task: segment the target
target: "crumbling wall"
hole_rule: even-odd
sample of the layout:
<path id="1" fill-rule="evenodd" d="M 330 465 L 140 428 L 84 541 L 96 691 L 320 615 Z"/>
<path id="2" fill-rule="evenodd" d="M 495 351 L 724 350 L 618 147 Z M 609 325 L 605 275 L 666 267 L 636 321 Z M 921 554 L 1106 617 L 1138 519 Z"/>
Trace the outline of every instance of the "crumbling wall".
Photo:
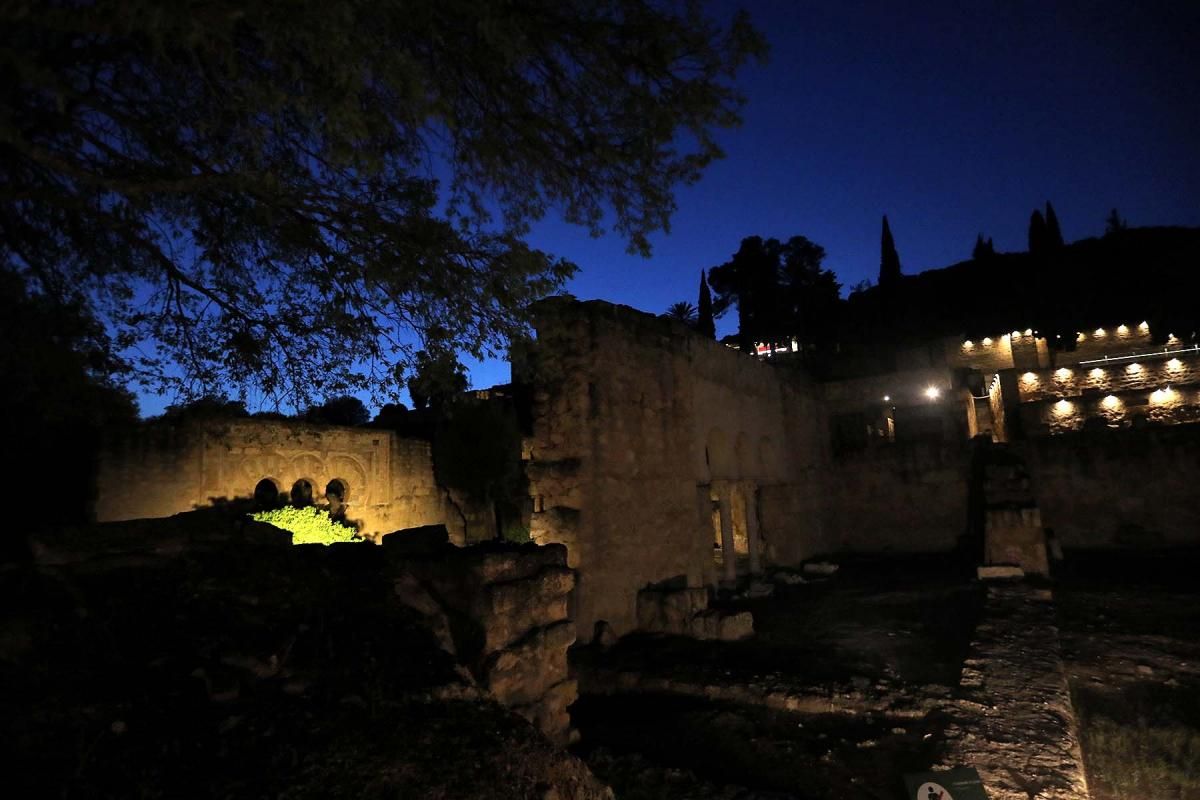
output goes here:
<path id="1" fill-rule="evenodd" d="M 533 434 L 526 448 L 533 509 L 531 528 L 535 541 L 563 543 L 580 575 L 575 617 L 581 639 L 590 639 L 595 623 L 604 620 L 622 635 L 637 626 L 637 593 L 647 585 L 673 579 L 697 588 L 714 580 L 712 494 L 742 491 L 775 527 L 769 534 L 781 540 L 817 531 L 816 524 L 784 530 L 802 517 L 803 503 L 776 509 L 773 499 L 778 493 L 761 489 L 788 485 L 820 459 L 817 402 L 803 380 L 688 331 L 685 326 L 601 301 L 581 303 L 557 297 L 540 305 L 537 318 L 538 343 L 530 361 L 533 390 Z"/>
<path id="2" fill-rule="evenodd" d="M 1200 484 L 1200 424 L 1138 429 L 1104 430 L 1033 439 L 1015 445 L 1027 465 L 1044 525 L 1050 528 L 1065 548 L 1178 546 L 1200 544 L 1200 505 L 1197 501 Z"/>
<path id="3" fill-rule="evenodd" d="M 113 443 L 102 456 L 97 479 L 96 519 L 101 522 L 167 516 L 224 501 L 252 498 L 259 481 L 270 480 L 280 494 L 287 495 L 297 481 L 309 481 L 315 502 L 323 502 L 327 485 L 337 479 L 345 489 L 345 516 L 369 535 L 444 521 L 444 499 L 434 482 L 429 445 L 424 441 L 403 439 L 386 430 L 316 425 L 295 421 L 245 419 L 182 425 L 147 425 L 137 436 Z"/>
<path id="4" fill-rule="evenodd" d="M 137 604 L 180 611 L 211 595 L 240 609 L 239 625 L 264 624 L 264 639 L 278 640 L 287 633 L 260 622 L 277 618 L 300 623 L 295 649 L 311 651 L 323 670 L 356 673 L 395 667 L 396 674 L 379 676 L 379 680 L 403 683 L 427 667 L 444 675 L 443 660 L 466 668 L 452 681 L 470 680 L 529 721 L 558 746 L 567 744 L 572 734 L 566 708 L 576 699 L 576 683 L 568 674 L 566 650 L 575 640 L 569 610 L 575 575 L 566 565 L 565 547 L 493 542 L 467 547 L 451 546 L 441 525 L 385 536 L 381 548 L 362 543 L 291 546 L 290 534 L 224 509 L 207 509 L 162 519 L 144 519 L 43 534 L 31 543 L 38 568 L 58 574 L 91 576 L 90 581 L 134 573 L 145 587 L 158 586 L 157 575 L 181 571 L 203 587 L 189 595 L 158 595 L 149 587 Z M 322 626 L 310 621 L 327 618 L 354 629 L 355 657 L 343 662 L 307 641 L 320 639 Z M 375 627 L 349 620 L 403 620 L 433 634 L 434 650 L 417 649 L 416 643 L 391 639 L 406 632 L 383 625 Z M 225 614 L 181 614 L 176 619 L 184 638 L 213 635 L 208 626 L 227 623 Z M 254 657 L 276 666 L 268 676 L 297 685 L 292 694 L 307 692 L 300 684 L 312 677 L 289 672 L 287 649 L 282 655 Z M 404 652 L 406 643 L 410 650 L 399 666 L 370 662 L 385 653 Z M 221 663 L 237 667 L 252 660 L 242 653 L 213 655 Z M 260 677 L 269 673 L 257 661 L 246 668 Z M 163 583 L 174 593 L 178 580 L 167 580 Z M 309 603 L 320 609 L 306 613 Z"/>

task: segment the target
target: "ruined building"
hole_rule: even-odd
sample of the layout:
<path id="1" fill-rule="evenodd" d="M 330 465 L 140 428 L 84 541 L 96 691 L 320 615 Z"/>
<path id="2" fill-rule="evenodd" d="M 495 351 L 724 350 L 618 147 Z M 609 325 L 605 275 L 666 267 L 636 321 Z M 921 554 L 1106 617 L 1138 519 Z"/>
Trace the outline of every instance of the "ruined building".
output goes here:
<path id="1" fill-rule="evenodd" d="M 1136 311 L 1134 295 L 1123 311 L 1095 296 L 1074 317 L 1021 303 L 1020 283 L 1045 278 L 1035 263 L 998 261 L 972 278 L 987 283 L 1006 273 L 1018 285 L 998 308 L 964 303 L 958 312 L 932 317 L 904 292 L 954 281 L 954 273 L 915 276 L 861 302 L 913 311 L 891 340 L 871 331 L 873 345 L 848 348 L 837 373 L 820 376 L 735 351 L 671 321 L 609 303 L 550 298 L 536 309 L 536 343 L 527 362 L 513 368 L 532 402 L 523 459 L 529 490 L 529 530 L 535 542 L 565 544 L 568 565 L 578 572 L 572 612 L 579 638 L 587 641 L 603 621 L 620 635 L 641 627 L 726 637 L 744 634 L 734 621 L 717 619 L 706 609 L 709 590 L 823 553 L 943 552 L 962 547 L 1000 525 L 1014 537 L 1050 532 L 1063 548 L 1193 545 L 1199 534 L 1200 426 L 1187 424 L 1200 418 L 1200 355 L 1190 329 L 1160 330 L 1182 319 L 1173 307 Z M 240 419 L 218 429 L 171 433 L 167 440 L 127 442 L 108 456 L 101 469 L 97 515 L 101 520 L 167 515 L 223 499 L 282 492 L 340 504 L 369 536 L 442 522 L 460 544 L 467 536 L 460 502 L 435 482 L 427 443 L 376 430 Z M 1002 447 L 1008 476 L 981 468 L 980 447 Z M 988 507 L 988 492 L 1007 497 L 1004 507 Z M 929 290 L 924 302 L 939 303 L 946 292 Z M 1033 318 L 1049 322 L 1042 331 L 1025 324 Z M 1085 319 L 1090 327 L 1063 327 Z"/>

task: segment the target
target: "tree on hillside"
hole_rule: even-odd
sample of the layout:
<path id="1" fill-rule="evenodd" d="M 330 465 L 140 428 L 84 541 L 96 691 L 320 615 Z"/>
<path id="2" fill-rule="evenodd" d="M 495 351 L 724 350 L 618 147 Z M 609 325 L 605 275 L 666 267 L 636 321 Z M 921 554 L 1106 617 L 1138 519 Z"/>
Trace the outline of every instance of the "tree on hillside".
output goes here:
<path id="1" fill-rule="evenodd" d="M 1117 209 L 1113 208 L 1106 219 L 1105 231 L 1105 235 L 1112 235 L 1126 229 L 1126 222 L 1119 214 Z"/>
<path id="2" fill-rule="evenodd" d="M 697 321 L 696 328 L 703 335 L 711 339 L 716 339 L 716 334 L 713 301 L 710 289 L 704 270 L 701 271 L 698 297 Z"/>
<path id="3" fill-rule="evenodd" d="M 982 260 L 995 255 L 995 251 L 993 243 L 990 237 L 985 240 L 982 234 L 978 234 L 976 242 L 972 252 L 972 258 L 975 260 Z"/>
<path id="4" fill-rule="evenodd" d="M 825 249 L 803 236 L 794 236 L 783 242 L 773 238 L 747 237 L 729 262 L 709 270 L 709 282 L 717 293 L 717 303 L 729 304 L 736 301 L 739 314 L 739 346 L 748 353 L 757 342 L 772 342 L 795 336 L 806 342 L 823 342 L 836 330 L 840 299 L 840 286 L 832 272 L 822 268 Z"/>
<path id="5" fill-rule="evenodd" d="M 793 236 L 780 246 L 781 280 L 785 305 L 783 312 L 786 321 L 786 333 L 795 337 L 803 344 L 825 344 L 833 340 L 837 331 L 840 306 L 840 285 L 832 271 L 822 268 L 826 253 L 824 248 L 803 236 Z"/>
<path id="6" fill-rule="evenodd" d="M 429 407 L 437 411 L 468 389 L 469 384 L 465 369 L 452 351 L 437 347 L 420 351 L 416 354 L 414 371 L 407 381 L 407 387 L 415 409 L 422 409 Z"/>
<path id="7" fill-rule="evenodd" d="M 1051 203 L 1047 200 L 1045 218 L 1046 228 L 1046 241 L 1047 247 L 1053 250 L 1063 248 L 1065 244 L 1056 214 Z"/>
<path id="8" fill-rule="evenodd" d="M 1048 236 L 1046 222 L 1041 212 L 1035 209 L 1031 216 L 1028 235 L 1028 251 L 1032 254 L 1044 254 L 1048 248 Z"/>
<path id="9" fill-rule="evenodd" d="M 366 425 L 371 419 L 368 409 L 359 398 L 352 396 L 342 396 L 333 398 L 320 405 L 312 406 L 306 411 L 303 417 L 306 421 L 329 425 L 358 426 Z"/>
<path id="10" fill-rule="evenodd" d="M 716 294 L 715 305 L 725 308 L 737 303 L 739 326 L 737 335 L 740 349 L 752 353 L 756 343 L 769 340 L 784 333 L 781 322 L 783 305 L 780 290 L 780 273 L 779 244 L 777 240 L 764 240 L 757 236 L 743 238 L 737 251 L 730 260 L 709 270 L 709 283 Z"/>
<path id="11" fill-rule="evenodd" d="M 458 0 L 418 4 L 368 0 L 352 3 L 130 3 L 49 1 L 4 5 L 0 15 L 0 58 L 7 78 L 0 96 L 0 266 L 46 298 L 86 304 L 140 383 L 191 393 L 257 388 L 275 401 L 303 408 L 311 398 L 350 393 L 365 387 L 392 396 L 410 372 L 416 349 L 437 335 L 439 347 L 481 355 L 501 351 L 507 338 L 524 329 L 528 302 L 559 287 L 574 267 L 522 242 L 530 224 L 553 209 L 593 232 L 614 229 L 636 252 L 648 253 L 650 233 L 668 226 L 676 186 L 693 182 L 720 152 L 715 132 L 738 122 L 741 98 L 732 81 L 739 66 L 766 48 L 742 14 L 721 26 L 697 5 L 631 0 L 580 0 L 527 4 Z"/>
<path id="12" fill-rule="evenodd" d="M 885 288 L 894 286 L 902 275 L 900 261 L 886 215 L 884 215 L 882 223 L 881 248 L 881 258 L 878 285 Z"/>
<path id="13" fill-rule="evenodd" d="M 696 307 L 687 302 L 677 302 L 669 306 L 662 316 L 666 318 L 675 320 L 681 322 L 690 327 L 695 327 L 698 318 Z"/>

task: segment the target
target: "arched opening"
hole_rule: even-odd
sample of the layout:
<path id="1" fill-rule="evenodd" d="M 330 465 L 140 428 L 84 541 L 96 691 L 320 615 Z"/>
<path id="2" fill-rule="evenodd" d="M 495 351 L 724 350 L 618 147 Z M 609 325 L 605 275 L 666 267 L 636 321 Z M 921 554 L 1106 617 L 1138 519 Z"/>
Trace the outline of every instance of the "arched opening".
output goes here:
<path id="1" fill-rule="evenodd" d="M 272 478 L 264 478 L 257 483 L 254 489 L 253 498 L 255 506 L 260 510 L 274 508 L 279 502 L 279 497 L 280 493 L 278 484 Z"/>
<path id="2" fill-rule="evenodd" d="M 305 479 L 299 479 L 293 485 L 290 493 L 291 503 L 296 506 L 305 506 L 312 505 L 313 501 L 313 487 L 311 482 Z"/>
<path id="3" fill-rule="evenodd" d="M 341 479 L 335 478 L 328 483 L 325 489 L 325 495 L 331 518 L 338 519 L 344 517 L 347 505 L 349 492 L 347 483 Z"/>

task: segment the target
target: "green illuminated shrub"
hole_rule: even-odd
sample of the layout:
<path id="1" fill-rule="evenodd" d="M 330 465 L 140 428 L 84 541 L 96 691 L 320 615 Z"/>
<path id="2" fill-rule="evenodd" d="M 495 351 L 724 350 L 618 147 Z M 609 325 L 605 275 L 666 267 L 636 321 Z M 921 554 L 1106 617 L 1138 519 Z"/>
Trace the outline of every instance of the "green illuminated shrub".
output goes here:
<path id="1" fill-rule="evenodd" d="M 292 533 L 292 544 L 318 543 L 327 545 L 337 542 L 363 541 L 356 530 L 331 518 L 328 512 L 312 506 L 297 507 L 287 506 L 278 509 L 263 511 L 251 515 L 254 520 L 269 524 Z"/>

